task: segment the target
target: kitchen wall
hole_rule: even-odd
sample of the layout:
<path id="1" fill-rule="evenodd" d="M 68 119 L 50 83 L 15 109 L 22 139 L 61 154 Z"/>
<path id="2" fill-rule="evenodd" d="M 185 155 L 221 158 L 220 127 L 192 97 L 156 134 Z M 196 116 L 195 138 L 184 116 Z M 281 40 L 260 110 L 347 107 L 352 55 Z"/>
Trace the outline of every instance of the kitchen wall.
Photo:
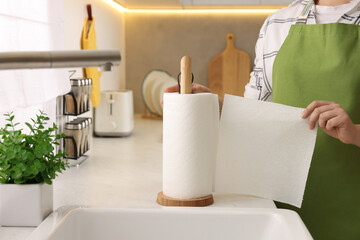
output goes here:
<path id="1" fill-rule="evenodd" d="M 231 32 L 235 34 L 235 46 L 240 49 L 249 53 L 253 62 L 255 53 L 254 50 L 259 31 L 268 14 L 259 13 L 255 14 L 245 13 L 241 14 L 237 13 L 190 13 L 177 13 L 173 14 L 165 13 L 135 13 L 131 12 L 126 14 L 125 31 L 126 54 L 127 52 L 126 65 L 126 87 L 134 91 L 134 98 L 135 112 L 139 113 L 143 113 L 144 107 L 141 95 L 141 87 L 143 79 L 150 70 L 155 69 L 161 69 L 167 71 L 175 78 L 179 72 L 181 56 L 188 55 L 192 58 L 192 67 L 195 78 L 195 82 L 207 85 L 208 72 L 208 66 L 212 58 L 221 53 L 226 48 L 226 34 Z"/>
<path id="2" fill-rule="evenodd" d="M 114 68 L 114 70 L 110 72 L 103 72 L 101 79 L 101 90 L 112 90 L 123 89 L 126 87 L 125 76 L 125 51 L 124 22 L 125 24 L 124 14 L 102 1 L 96 0 L 63 0 L 64 21 L 65 43 L 65 50 L 80 50 L 80 39 L 84 21 L 87 16 L 86 5 L 91 3 L 93 16 L 95 20 L 95 28 L 97 40 L 97 45 L 98 49 L 119 49 L 121 53 L 122 59 L 120 66 Z M 75 77 L 82 77 L 82 69 L 78 68 Z"/>
<path id="3" fill-rule="evenodd" d="M 212 58 L 225 49 L 226 43 L 226 34 L 231 32 L 235 34 L 235 46 L 240 49 L 249 53 L 253 63 L 256 40 L 261 26 L 268 15 L 263 13 L 200 13 L 136 13 L 132 12 L 126 13 L 119 11 L 103 1 L 95 0 L 63 0 L 65 43 L 65 49 L 80 49 L 80 38 L 84 20 L 87 16 L 86 4 L 92 4 L 93 15 L 95 19 L 95 25 L 98 49 L 120 49 L 122 57 L 120 67 L 115 67 L 113 72 L 104 72 L 101 78 L 101 90 L 122 89 L 126 88 L 134 91 L 134 105 L 136 113 L 143 113 L 144 107 L 141 95 L 141 87 L 143 79 L 151 69 L 161 69 L 167 71 L 175 78 L 179 72 L 179 63 L 182 56 L 187 55 L 192 56 L 193 72 L 195 76 L 195 82 L 207 85 L 208 72 L 208 66 Z M 82 77 L 82 70 L 78 68 L 75 77 Z"/>

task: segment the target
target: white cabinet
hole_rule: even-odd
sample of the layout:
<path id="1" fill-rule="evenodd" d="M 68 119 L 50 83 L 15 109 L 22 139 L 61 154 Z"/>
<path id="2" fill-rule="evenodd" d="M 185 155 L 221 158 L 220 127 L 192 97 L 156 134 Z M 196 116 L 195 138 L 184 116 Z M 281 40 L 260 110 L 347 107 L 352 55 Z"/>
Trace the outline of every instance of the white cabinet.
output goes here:
<path id="1" fill-rule="evenodd" d="M 181 5 L 286 5 L 290 4 L 293 0 L 180 0 Z"/>

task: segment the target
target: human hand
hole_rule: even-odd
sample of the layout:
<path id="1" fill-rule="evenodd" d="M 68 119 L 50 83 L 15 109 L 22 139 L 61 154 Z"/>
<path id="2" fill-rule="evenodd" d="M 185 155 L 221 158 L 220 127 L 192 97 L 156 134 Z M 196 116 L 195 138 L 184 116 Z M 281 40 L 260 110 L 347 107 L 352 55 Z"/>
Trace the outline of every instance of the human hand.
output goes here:
<path id="1" fill-rule="evenodd" d="M 205 93 L 207 92 L 211 93 L 211 90 L 208 88 L 200 84 L 192 83 L 192 93 Z M 169 87 L 164 90 L 165 93 L 178 92 L 179 92 L 179 88 L 178 85 L 174 85 L 174 86 Z"/>
<path id="2" fill-rule="evenodd" d="M 338 104 L 333 102 L 323 101 L 314 101 L 307 106 L 303 113 L 302 118 L 306 118 L 310 116 L 308 121 L 310 129 L 314 129 L 317 121 L 318 121 L 319 127 L 323 129 L 328 135 L 338 139 L 344 143 L 348 144 L 352 144 L 356 145 L 360 147 L 360 125 L 355 125 L 350 118 L 344 109 Z"/>

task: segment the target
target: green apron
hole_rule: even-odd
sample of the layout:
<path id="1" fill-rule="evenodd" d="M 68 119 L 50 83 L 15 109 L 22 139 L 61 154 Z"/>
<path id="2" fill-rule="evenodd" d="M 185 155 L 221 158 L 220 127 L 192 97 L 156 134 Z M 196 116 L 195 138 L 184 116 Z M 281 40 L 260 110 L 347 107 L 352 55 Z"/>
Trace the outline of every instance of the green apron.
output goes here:
<path id="1" fill-rule="evenodd" d="M 273 72 L 273 102 L 304 108 L 314 100 L 332 101 L 340 104 L 346 111 L 354 123 L 360 124 L 360 26 L 340 23 L 303 25 L 299 24 L 292 25 L 289 34 L 278 53 L 274 63 Z M 282 203 L 276 203 L 279 208 L 285 208 L 295 210 L 299 214 L 315 240 L 345 239 L 344 240 L 360 239 L 360 147 L 345 144 L 327 135 L 323 130 L 319 128 L 317 139 L 308 177 L 301 209 Z"/>

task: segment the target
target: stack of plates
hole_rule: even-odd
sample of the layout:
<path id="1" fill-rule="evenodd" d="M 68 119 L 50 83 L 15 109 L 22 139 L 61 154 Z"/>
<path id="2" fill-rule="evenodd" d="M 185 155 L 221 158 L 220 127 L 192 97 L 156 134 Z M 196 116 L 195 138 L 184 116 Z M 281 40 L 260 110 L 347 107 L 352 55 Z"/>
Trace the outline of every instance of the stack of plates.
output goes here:
<path id="1" fill-rule="evenodd" d="M 143 101 L 146 107 L 150 113 L 160 116 L 162 116 L 163 111 L 163 107 L 162 103 L 164 90 L 169 87 L 177 84 L 177 81 L 166 72 L 161 70 L 153 70 L 148 73 L 144 79 L 142 86 L 142 95 Z"/>

